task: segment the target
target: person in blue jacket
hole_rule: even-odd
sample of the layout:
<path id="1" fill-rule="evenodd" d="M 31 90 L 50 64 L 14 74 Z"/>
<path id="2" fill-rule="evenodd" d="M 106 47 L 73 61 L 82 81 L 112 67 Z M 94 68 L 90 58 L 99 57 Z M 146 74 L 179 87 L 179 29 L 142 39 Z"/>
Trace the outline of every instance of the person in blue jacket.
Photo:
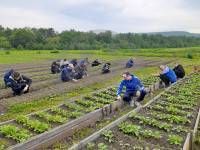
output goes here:
<path id="1" fill-rule="evenodd" d="M 118 88 L 117 93 L 117 99 L 121 99 L 120 93 L 121 94 L 124 87 L 126 88 L 126 90 L 123 97 L 123 100 L 129 103 L 131 105 L 129 106 L 134 106 L 134 103 L 132 99 L 133 97 L 137 97 L 135 104 L 136 104 L 137 106 L 141 104 L 139 102 L 143 100 L 147 92 L 146 91 L 143 85 L 139 79 L 135 76 L 131 74 L 128 72 L 124 72 L 122 75 L 122 78 L 123 76 L 124 80 L 122 80 Z"/>
<path id="2" fill-rule="evenodd" d="M 161 81 L 165 83 L 166 86 L 169 86 L 171 82 L 172 83 L 175 83 L 177 81 L 177 77 L 174 71 L 167 66 L 165 65 L 160 65 L 159 67 L 161 71 L 159 75 L 158 76 L 160 77 Z"/>
<path id="3" fill-rule="evenodd" d="M 74 79 L 74 77 L 75 73 L 73 64 L 69 64 L 64 66 L 63 67 L 61 71 L 61 80 L 64 82 L 72 81 L 71 80 L 76 82 L 78 80 Z"/>
<path id="4" fill-rule="evenodd" d="M 133 59 L 131 57 L 131 60 L 130 58 L 126 64 L 126 68 L 130 68 L 133 67 L 134 63 Z"/>
<path id="5" fill-rule="evenodd" d="M 30 92 L 29 91 L 30 86 L 32 82 L 33 81 L 29 78 L 25 76 L 20 74 L 20 73 L 14 71 L 12 75 L 9 77 L 9 81 L 11 84 L 10 86 L 13 92 L 13 95 L 20 95 L 26 93 Z"/>
<path id="6" fill-rule="evenodd" d="M 4 75 L 4 80 L 5 86 L 6 88 L 11 86 L 11 82 L 9 81 L 9 77 L 13 74 L 14 70 L 12 69 L 11 69 L 7 71 L 6 72 Z"/>

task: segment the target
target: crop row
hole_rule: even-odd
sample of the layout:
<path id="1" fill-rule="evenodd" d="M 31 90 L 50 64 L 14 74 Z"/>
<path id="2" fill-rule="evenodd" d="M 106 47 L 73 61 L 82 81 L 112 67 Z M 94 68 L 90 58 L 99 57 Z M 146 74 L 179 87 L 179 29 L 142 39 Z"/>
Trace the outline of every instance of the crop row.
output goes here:
<path id="1" fill-rule="evenodd" d="M 15 121 L 11 123 L 13 127 L 17 127 L 18 126 L 23 127 L 22 129 L 26 130 L 31 133 L 29 137 L 27 136 L 26 140 L 32 136 L 46 132 L 59 125 L 67 123 L 85 114 L 93 111 L 97 109 L 101 108 L 107 104 L 110 104 L 115 101 L 116 95 L 116 88 L 112 87 L 114 88 L 109 88 L 100 92 L 88 95 L 85 96 L 72 102 L 65 102 L 63 105 L 56 107 L 40 112 L 33 114 L 30 116 L 20 115 L 16 117 Z M 21 142 L 23 140 L 17 140 L 15 136 L 16 135 L 11 136 L 7 136 L 7 134 L 2 131 L 0 131 L 0 135 L 2 135 L 5 137 L 17 142 Z M 4 128 L 11 126 L 9 125 L 11 124 L 7 124 L 0 127 Z M 16 130 L 17 134 L 20 131 Z M 15 142 L 11 142 L 12 144 Z"/>
<path id="2" fill-rule="evenodd" d="M 106 104 L 109 104 L 115 100 L 114 94 L 116 90 L 115 88 L 109 88 L 109 89 L 102 91 L 100 94 L 88 95 L 79 100 L 75 100 L 75 102 L 67 102 L 61 106 L 52 108 L 48 110 L 36 113 L 29 116 L 20 115 L 16 117 L 15 121 L 9 124 L 4 125 L 0 126 L 0 135 L 7 138 L 11 139 L 14 141 L 18 142 L 22 142 L 26 140 L 32 136 L 33 135 L 28 133 L 28 132 L 36 134 L 39 134 L 48 131 L 56 126 L 66 123 L 83 115 L 90 112 L 102 107 Z M 19 126 L 23 127 L 19 129 L 18 126 Z M 111 95 L 107 94 L 110 93 Z"/>
<path id="3" fill-rule="evenodd" d="M 148 149 L 181 149 L 186 138 L 187 134 L 193 127 L 199 104 L 199 100 L 200 96 L 198 92 L 200 88 L 200 74 L 194 74 L 187 78 L 170 89 L 170 91 L 166 92 L 159 97 L 155 102 L 148 106 L 142 109 L 137 113 L 133 113 L 124 121 L 110 130 L 104 131 L 100 137 L 94 141 L 87 144 L 84 149 Z"/>

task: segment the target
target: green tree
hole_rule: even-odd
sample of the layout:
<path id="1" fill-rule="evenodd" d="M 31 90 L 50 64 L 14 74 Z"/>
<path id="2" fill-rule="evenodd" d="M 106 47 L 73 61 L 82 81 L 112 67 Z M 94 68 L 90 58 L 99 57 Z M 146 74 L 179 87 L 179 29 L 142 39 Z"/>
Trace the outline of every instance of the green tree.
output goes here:
<path id="1" fill-rule="evenodd" d="M 0 49 L 7 49 L 11 47 L 10 42 L 8 41 L 6 37 L 0 36 Z"/>

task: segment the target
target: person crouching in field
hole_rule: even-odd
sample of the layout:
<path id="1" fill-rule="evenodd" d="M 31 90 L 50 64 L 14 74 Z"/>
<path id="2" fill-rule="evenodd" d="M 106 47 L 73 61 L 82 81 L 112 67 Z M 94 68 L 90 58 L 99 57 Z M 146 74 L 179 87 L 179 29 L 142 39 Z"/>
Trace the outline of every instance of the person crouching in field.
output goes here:
<path id="1" fill-rule="evenodd" d="M 133 59 L 131 57 L 126 64 L 126 68 L 130 68 L 133 67 L 134 63 Z"/>
<path id="2" fill-rule="evenodd" d="M 86 76 L 88 76 L 87 72 L 87 68 L 86 68 L 84 63 L 81 63 L 77 64 L 74 68 L 75 72 L 74 77 L 76 79 L 81 79 L 85 77 Z"/>
<path id="3" fill-rule="evenodd" d="M 185 75 L 185 71 L 182 65 L 178 64 L 176 64 L 174 68 L 173 69 L 173 70 L 175 73 L 178 79 L 179 78 L 183 78 Z"/>
<path id="4" fill-rule="evenodd" d="M 175 83 L 177 81 L 177 77 L 174 71 L 167 66 L 165 65 L 160 65 L 159 67 L 161 71 L 160 74 L 154 74 L 154 76 L 156 76 L 160 77 L 161 81 L 165 83 L 166 86 L 169 86 L 171 82 L 172 83 Z"/>
<path id="5" fill-rule="evenodd" d="M 9 77 L 12 76 L 13 72 L 14 74 L 14 69 L 11 69 L 7 71 L 6 72 L 4 75 L 4 79 L 5 87 L 7 88 L 11 86 L 11 83 Z"/>
<path id="6" fill-rule="evenodd" d="M 29 78 L 23 75 L 19 75 L 21 74 L 17 72 L 13 72 L 13 73 L 9 78 L 10 86 L 13 92 L 13 95 L 20 95 L 26 93 L 30 92 L 29 91 L 30 86 L 32 82 L 33 81 Z"/>
<path id="7" fill-rule="evenodd" d="M 117 91 L 117 99 L 121 99 L 120 93 L 121 94 L 122 92 L 123 87 L 127 88 L 126 89 L 126 92 L 124 93 L 123 100 L 129 103 L 132 108 L 134 106 L 134 102 L 132 98 L 135 97 L 136 97 L 135 105 L 138 106 L 141 104 L 138 102 L 142 101 L 147 93 L 143 85 L 139 79 L 135 76 L 131 74 L 128 72 L 124 72 L 122 75 L 123 79 L 120 84 Z"/>
<path id="8" fill-rule="evenodd" d="M 92 68 L 93 67 L 97 66 L 101 64 L 102 63 L 97 60 L 99 59 L 95 59 L 91 64 Z"/>
<path id="9" fill-rule="evenodd" d="M 53 63 L 52 61 L 51 70 L 52 74 L 60 73 L 60 64 L 58 64 L 55 60 Z"/>
<path id="10" fill-rule="evenodd" d="M 112 64 L 109 63 L 105 63 L 102 68 L 102 72 L 103 74 L 111 72 L 110 71 L 110 65 Z"/>
<path id="11" fill-rule="evenodd" d="M 73 64 L 69 64 L 64 66 L 63 67 L 61 71 L 61 79 L 63 82 L 67 82 L 72 80 L 72 81 L 76 82 L 77 81 L 74 77 L 75 73 Z"/>

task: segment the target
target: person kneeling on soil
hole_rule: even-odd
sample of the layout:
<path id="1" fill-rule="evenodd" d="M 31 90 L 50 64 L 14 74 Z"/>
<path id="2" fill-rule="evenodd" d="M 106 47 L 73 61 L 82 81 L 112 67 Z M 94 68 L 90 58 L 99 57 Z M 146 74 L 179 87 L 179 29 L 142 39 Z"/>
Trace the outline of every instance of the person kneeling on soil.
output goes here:
<path id="1" fill-rule="evenodd" d="M 73 59 L 68 63 L 73 64 L 74 68 L 78 63 L 77 59 Z"/>
<path id="2" fill-rule="evenodd" d="M 173 70 L 175 73 L 178 79 L 179 78 L 183 78 L 185 75 L 185 71 L 182 65 L 178 64 L 176 64 L 174 68 L 173 69 Z"/>
<path id="3" fill-rule="evenodd" d="M 64 66 L 63 67 L 61 71 L 61 80 L 64 82 L 72 81 L 71 80 L 76 82 L 78 80 L 74 79 L 74 77 L 75 73 L 73 64 L 69 64 Z"/>
<path id="4" fill-rule="evenodd" d="M 51 66 L 51 70 L 52 74 L 60 73 L 60 65 L 55 61 L 54 61 Z"/>
<path id="5" fill-rule="evenodd" d="M 160 65 L 159 67 L 161 71 L 160 74 L 157 74 L 153 75 L 156 76 L 160 77 L 161 81 L 165 83 L 166 86 L 169 86 L 171 82 L 172 83 L 175 83 L 177 81 L 177 77 L 174 71 L 167 66 L 165 65 Z"/>
<path id="6" fill-rule="evenodd" d="M 76 79 L 80 79 L 86 77 L 84 76 L 88 76 L 87 71 L 85 65 L 86 64 L 79 64 L 74 67 L 75 72 L 74 77 Z"/>
<path id="7" fill-rule="evenodd" d="M 30 92 L 29 91 L 30 86 L 32 82 L 33 81 L 29 78 L 23 75 L 19 75 L 21 74 L 17 72 L 13 72 L 13 73 L 9 78 L 9 82 L 11 83 L 10 87 L 11 87 L 13 91 L 13 95 L 20 95 L 26 93 Z"/>
<path id="8" fill-rule="evenodd" d="M 133 67 L 134 63 L 133 59 L 131 57 L 131 60 L 130 58 L 126 64 L 126 68 L 130 68 Z"/>
<path id="9" fill-rule="evenodd" d="M 15 70 L 11 69 L 7 71 L 6 72 L 4 75 L 4 79 L 5 87 L 7 88 L 11 86 L 11 84 L 10 79 L 9 81 L 10 75 L 11 77 L 14 72 L 14 71 Z"/>
<path id="10" fill-rule="evenodd" d="M 110 66 L 111 64 L 110 63 L 106 63 L 103 65 L 102 72 L 103 74 L 111 72 L 110 71 Z"/>
<path id="11" fill-rule="evenodd" d="M 117 99 L 121 99 L 121 96 L 120 95 L 122 92 L 123 87 L 127 88 L 126 89 L 126 91 L 123 96 L 123 100 L 129 103 L 132 108 L 134 105 L 133 97 L 136 97 L 135 105 L 138 106 L 141 104 L 138 102 L 142 101 L 147 93 L 143 85 L 139 79 L 135 76 L 131 74 L 128 72 L 124 72 L 122 75 L 123 79 L 124 78 L 121 82 L 118 88 L 117 93 Z"/>
<path id="12" fill-rule="evenodd" d="M 98 60 L 99 59 L 97 59 L 93 61 L 91 65 L 92 67 L 97 66 L 101 64 Z"/>

